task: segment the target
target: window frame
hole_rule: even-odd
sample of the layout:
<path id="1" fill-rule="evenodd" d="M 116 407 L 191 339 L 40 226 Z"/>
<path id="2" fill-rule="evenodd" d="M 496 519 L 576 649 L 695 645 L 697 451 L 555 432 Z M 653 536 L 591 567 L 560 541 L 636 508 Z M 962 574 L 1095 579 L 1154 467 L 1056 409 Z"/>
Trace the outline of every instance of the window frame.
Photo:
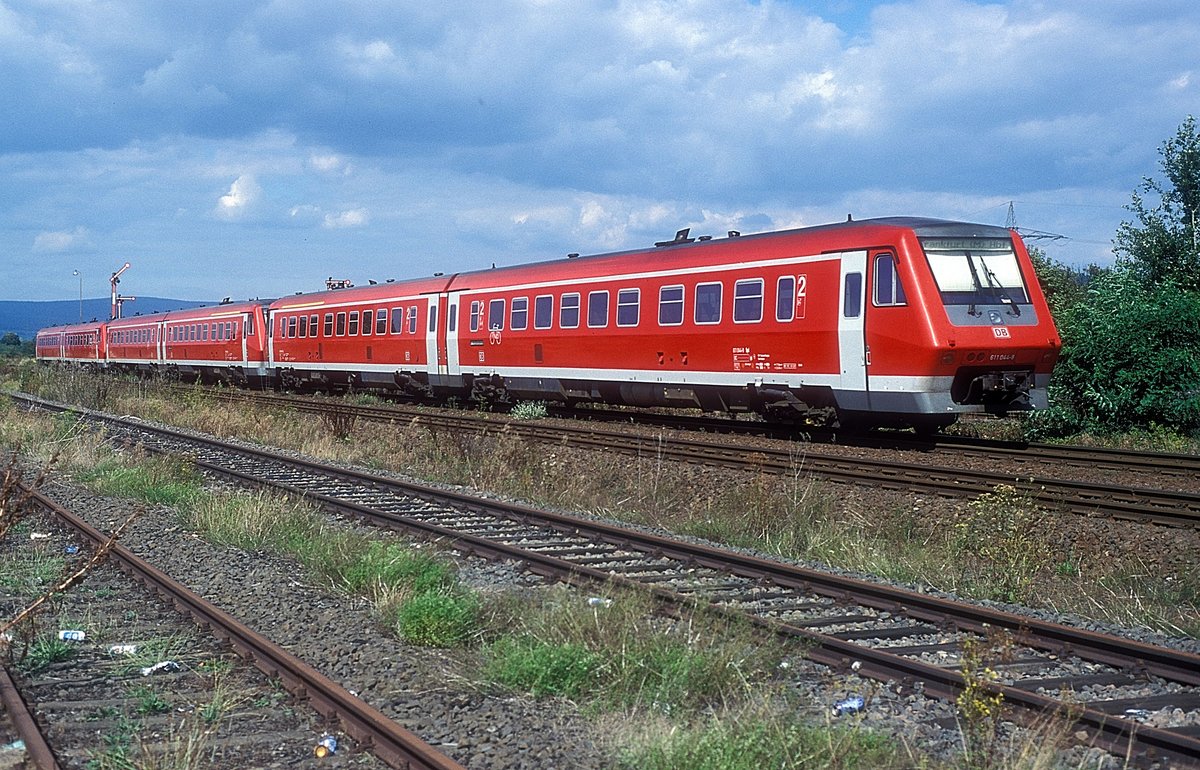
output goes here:
<path id="1" fill-rule="evenodd" d="M 628 287 L 617 290 L 617 298 L 616 327 L 621 328 L 636 328 L 640 322 L 640 287 Z M 626 320 L 622 322 L 622 311 L 632 309 L 633 317 L 632 321 Z M 628 299 L 632 294 L 632 302 Z"/>

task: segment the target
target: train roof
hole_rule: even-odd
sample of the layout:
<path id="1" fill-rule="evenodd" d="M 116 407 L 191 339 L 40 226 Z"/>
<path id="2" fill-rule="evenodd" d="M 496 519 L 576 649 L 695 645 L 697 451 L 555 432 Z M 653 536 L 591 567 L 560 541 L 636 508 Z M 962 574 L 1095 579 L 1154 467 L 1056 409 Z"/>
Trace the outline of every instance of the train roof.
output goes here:
<path id="1" fill-rule="evenodd" d="M 910 232 L 918 238 L 964 238 L 968 237 L 1009 238 L 1011 231 L 998 226 L 922 217 L 899 216 L 840 222 L 806 227 L 744 235 L 732 233 L 726 238 L 688 237 L 687 231 L 680 231 L 675 239 L 636 249 L 556 259 L 461 273 L 454 277 L 452 290 L 493 287 L 514 281 L 522 282 L 546 275 L 548 270 L 561 279 L 604 274 L 609 266 L 628 259 L 640 257 L 654 261 L 646 266 L 658 269 L 669 269 L 687 264 L 704 263 L 708 248 L 712 259 L 723 261 L 795 254 L 798 248 L 813 254 L 894 243 L 898 233 Z"/>

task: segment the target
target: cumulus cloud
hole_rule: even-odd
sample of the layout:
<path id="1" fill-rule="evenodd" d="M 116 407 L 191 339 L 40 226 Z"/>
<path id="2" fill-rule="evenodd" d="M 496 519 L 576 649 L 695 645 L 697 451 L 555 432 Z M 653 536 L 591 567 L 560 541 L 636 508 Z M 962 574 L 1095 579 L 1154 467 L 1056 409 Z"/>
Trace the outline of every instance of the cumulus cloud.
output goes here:
<path id="1" fill-rule="evenodd" d="M 237 219 L 243 216 L 246 212 L 261 196 L 262 191 L 252 175 L 244 174 L 235 179 L 227 193 L 218 199 L 216 213 L 220 218 L 230 220 Z"/>
<path id="2" fill-rule="evenodd" d="M 60 253 L 72 251 L 88 244 L 88 232 L 86 228 L 79 226 L 70 231 L 42 232 L 35 236 L 33 244 L 33 251 L 39 253 Z"/>
<path id="3" fill-rule="evenodd" d="M 326 229 L 339 229 L 365 226 L 369 220 L 368 210 L 360 208 L 335 213 L 325 214 L 322 225 Z"/>

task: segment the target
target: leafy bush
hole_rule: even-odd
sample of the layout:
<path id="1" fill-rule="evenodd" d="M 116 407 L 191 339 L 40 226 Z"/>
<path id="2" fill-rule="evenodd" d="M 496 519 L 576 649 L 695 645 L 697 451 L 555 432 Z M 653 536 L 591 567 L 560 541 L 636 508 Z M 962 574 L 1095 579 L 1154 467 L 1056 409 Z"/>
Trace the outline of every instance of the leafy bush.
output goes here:
<path id="1" fill-rule="evenodd" d="M 1096 278 L 1089 287 L 1086 300 L 1073 305 L 1057 320 L 1065 344 L 1051 384 L 1052 409 L 1029 422 L 1033 437 L 1040 438 L 1083 430 L 1106 433 L 1153 425 L 1168 426 L 1185 433 L 1200 429 L 1200 336 L 1200 294 L 1167 285 L 1145 287 L 1127 270 L 1116 270 Z"/>

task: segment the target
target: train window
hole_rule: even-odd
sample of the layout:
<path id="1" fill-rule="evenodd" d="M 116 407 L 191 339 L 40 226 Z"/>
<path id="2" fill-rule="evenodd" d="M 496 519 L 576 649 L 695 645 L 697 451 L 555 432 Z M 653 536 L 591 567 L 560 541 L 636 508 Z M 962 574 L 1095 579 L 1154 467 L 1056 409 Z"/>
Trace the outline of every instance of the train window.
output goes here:
<path id="1" fill-rule="evenodd" d="M 247 315 L 245 321 L 245 335 L 248 337 L 255 335 L 254 315 Z"/>
<path id="2" fill-rule="evenodd" d="M 386 334 L 388 329 L 387 320 L 388 322 L 388 312 L 386 308 L 380 308 L 377 312 L 375 324 L 375 334 L 381 336 Z"/>
<path id="3" fill-rule="evenodd" d="M 309 335 L 314 338 L 318 336 L 319 323 L 317 314 L 313 314 L 309 316 Z"/>
<path id="4" fill-rule="evenodd" d="M 488 310 L 488 329 L 491 331 L 502 330 L 504 326 L 505 299 L 494 299 L 489 301 Z"/>
<path id="5" fill-rule="evenodd" d="M 287 319 L 287 330 L 286 337 L 290 338 L 294 338 L 297 336 L 298 320 L 296 316 L 292 316 Z"/>
<path id="6" fill-rule="evenodd" d="M 373 323 L 373 310 L 364 310 L 362 316 L 362 335 L 369 335 L 372 333 Z"/>
<path id="7" fill-rule="evenodd" d="M 418 310 L 416 306 L 410 306 L 408 309 L 408 332 L 411 334 L 416 334 L 418 319 Z"/>
<path id="8" fill-rule="evenodd" d="M 846 274 L 844 282 L 844 291 L 843 314 L 844 318 L 858 318 L 861 314 L 862 274 L 857 272 Z"/>
<path id="9" fill-rule="evenodd" d="M 906 299 L 897 268 L 895 256 L 889 253 L 877 255 L 875 259 L 874 286 L 874 305 L 879 306 L 888 306 L 907 305 Z"/>
<path id="10" fill-rule="evenodd" d="M 403 308 L 396 307 L 391 310 L 392 317 L 391 330 L 391 334 L 398 334 L 402 333 L 404 316 Z"/>
<path id="11" fill-rule="evenodd" d="M 580 294 L 576 293 L 572 293 L 562 295 L 560 306 L 560 327 L 565 329 L 568 328 L 577 328 L 579 324 L 580 300 Z"/>
<path id="12" fill-rule="evenodd" d="M 325 313 L 323 320 L 323 335 L 328 338 L 333 336 L 334 328 L 334 317 L 332 313 Z"/>
<path id="13" fill-rule="evenodd" d="M 640 290 L 635 288 L 618 290 L 617 297 L 617 327 L 631 327 L 638 326 L 640 310 Z"/>
<path id="14" fill-rule="evenodd" d="M 723 288 L 721 283 L 697 284 L 695 294 L 695 299 L 694 319 L 696 324 L 715 324 L 721 321 L 721 307 Z"/>
<path id="15" fill-rule="evenodd" d="M 659 308 L 658 322 L 660 326 L 670 326 L 681 325 L 683 321 L 684 303 L 684 287 L 680 285 L 661 287 L 659 291 Z"/>
<path id="16" fill-rule="evenodd" d="M 298 323 L 298 336 L 305 339 L 308 335 L 308 329 L 307 316 L 300 316 Z"/>
<path id="17" fill-rule="evenodd" d="M 609 295 L 607 291 L 600 291 L 598 292 L 589 292 L 588 299 L 587 324 L 589 328 L 601 328 L 607 326 L 608 320 L 608 313 Z"/>
<path id="18" fill-rule="evenodd" d="M 429 307 L 429 315 L 428 332 L 433 334 L 436 330 L 438 305 L 431 303 Z"/>
<path id="19" fill-rule="evenodd" d="M 793 320 L 795 316 L 796 298 L 796 279 L 792 276 L 783 276 L 778 279 L 776 301 L 776 320 L 782 322 L 788 322 Z"/>
<path id="20" fill-rule="evenodd" d="M 348 332 L 349 336 L 357 336 L 359 333 L 359 311 L 352 311 L 349 315 L 349 330 Z"/>
<path id="21" fill-rule="evenodd" d="M 452 333 L 456 331 L 457 313 L 457 303 L 450 303 L 447 326 L 448 332 Z"/>
<path id="22" fill-rule="evenodd" d="M 528 324 L 528 297 L 519 297 L 512 300 L 511 316 L 510 321 L 510 328 L 514 330 L 523 330 L 527 328 Z"/>
<path id="23" fill-rule="evenodd" d="M 733 316 L 735 323 L 756 323 L 762 321 L 764 283 L 762 279 L 738 280 L 735 285 Z"/>
<path id="24" fill-rule="evenodd" d="M 347 312 L 340 312 L 336 314 L 336 326 L 335 330 L 336 336 L 343 336 L 346 334 Z"/>
<path id="25" fill-rule="evenodd" d="M 552 327 L 553 311 L 553 296 L 549 295 L 542 295 L 535 298 L 534 315 L 534 325 L 536 329 L 548 329 Z"/>
<path id="26" fill-rule="evenodd" d="M 475 332 L 479 331 L 483 305 L 482 301 L 472 301 L 470 308 L 470 331 Z"/>

